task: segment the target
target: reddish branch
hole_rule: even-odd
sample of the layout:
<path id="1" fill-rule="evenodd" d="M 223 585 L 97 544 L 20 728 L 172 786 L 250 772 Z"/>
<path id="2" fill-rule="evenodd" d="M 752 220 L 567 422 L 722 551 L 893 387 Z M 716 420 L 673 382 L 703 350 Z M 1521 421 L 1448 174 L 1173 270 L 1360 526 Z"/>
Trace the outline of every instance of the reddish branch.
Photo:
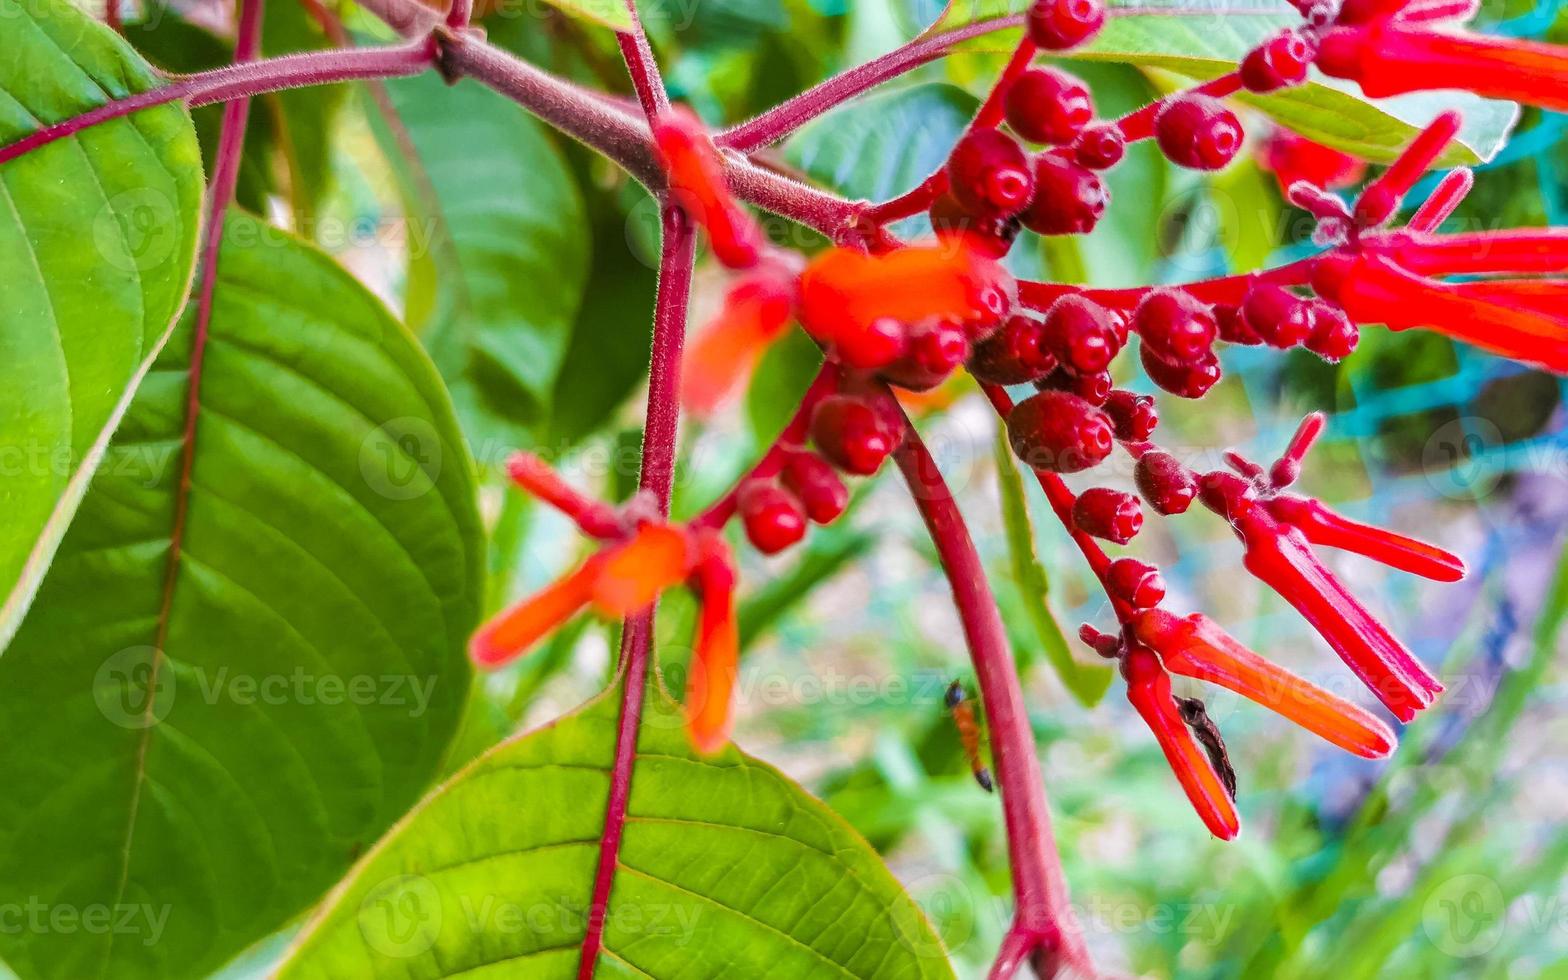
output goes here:
<path id="1" fill-rule="evenodd" d="M 1025 956 L 1038 951 L 1037 970 L 1042 977 L 1095 975 L 1069 900 L 1068 887 L 1057 853 L 1034 740 L 1005 629 L 979 557 L 956 502 L 925 445 L 911 427 L 894 457 L 928 528 L 946 573 L 973 661 L 986 715 L 1005 821 L 1016 906 L 1013 923 L 992 977 L 1009 977 Z"/>

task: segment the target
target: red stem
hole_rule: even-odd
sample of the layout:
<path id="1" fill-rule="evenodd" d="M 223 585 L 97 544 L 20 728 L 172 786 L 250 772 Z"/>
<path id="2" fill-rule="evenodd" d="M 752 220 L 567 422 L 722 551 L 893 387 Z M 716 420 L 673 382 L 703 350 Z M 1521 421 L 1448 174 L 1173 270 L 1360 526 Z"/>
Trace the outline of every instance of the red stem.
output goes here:
<path id="1" fill-rule="evenodd" d="M 1004 956 L 1017 956 L 1019 945 L 1044 952 L 1045 975 L 1094 976 L 1095 972 L 1069 901 L 1068 886 L 1058 857 L 1033 736 L 1002 619 L 984 573 L 982 563 L 956 503 L 927 448 L 912 428 L 894 456 L 927 526 L 949 582 L 973 662 L 987 720 L 1006 827 L 1016 906 L 1010 940 L 1004 947 Z"/>
<path id="2" fill-rule="evenodd" d="M 106 0 L 105 7 L 105 25 L 118 33 L 122 32 L 123 24 L 120 0 Z"/>
<path id="3" fill-rule="evenodd" d="M 1191 94 L 1202 94 L 1217 98 L 1232 95 L 1241 89 L 1241 80 L 1239 72 L 1231 72 L 1190 89 L 1178 92 L 1149 104 L 1121 118 L 1117 123 L 1127 141 L 1131 142 L 1148 138 L 1153 135 L 1155 118 L 1163 107 L 1174 99 Z"/>
<path id="4" fill-rule="evenodd" d="M 654 322 L 650 376 L 639 489 L 655 501 L 661 513 L 668 516 L 672 490 L 679 417 L 678 383 L 695 253 L 695 228 L 679 209 L 667 204 L 663 208 L 663 241 Z M 619 656 L 622 696 L 614 764 L 587 927 L 579 963 L 578 980 L 592 980 L 603 943 L 603 930 L 625 824 L 648 672 L 655 611 L 651 609 L 625 620 Z"/>
<path id="5" fill-rule="evenodd" d="M 669 98 L 658 65 L 641 22 L 635 0 L 626 0 L 626 5 L 632 24 L 632 30 L 617 32 L 617 41 L 644 114 L 650 123 L 669 107 Z"/>
<path id="6" fill-rule="evenodd" d="M 397 77 L 417 74 L 433 65 L 438 51 L 434 42 L 426 39 L 409 44 L 342 51 L 335 50 L 305 53 L 234 65 L 204 73 L 177 78 L 169 84 L 105 104 L 87 112 L 40 129 L 0 149 L 0 164 L 107 120 L 124 117 L 139 110 L 183 99 L 192 108 L 291 88 L 359 79 Z"/>
<path id="7" fill-rule="evenodd" d="M 449 28 L 455 31 L 459 31 L 467 28 L 471 20 L 473 9 L 473 0 L 451 0 L 451 4 L 447 12 L 446 23 Z"/>

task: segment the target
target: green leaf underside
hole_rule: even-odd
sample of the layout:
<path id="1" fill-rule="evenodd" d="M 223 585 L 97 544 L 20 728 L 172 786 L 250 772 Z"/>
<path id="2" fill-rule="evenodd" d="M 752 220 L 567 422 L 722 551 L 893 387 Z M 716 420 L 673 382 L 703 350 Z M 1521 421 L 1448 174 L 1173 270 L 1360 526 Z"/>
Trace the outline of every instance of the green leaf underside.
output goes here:
<path id="1" fill-rule="evenodd" d="M 893 978 L 952 977 L 944 950 L 918 906 L 906 895 L 869 846 L 834 814 L 773 768 L 728 747 L 712 758 L 695 756 L 682 727 L 679 709 L 655 689 L 645 713 L 619 861 L 608 910 L 598 977 L 820 977 Z M 525 976 L 533 980 L 576 977 L 610 781 L 621 689 L 611 691 L 547 728 L 501 744 L 427 799 L 366 858 L 310 924 L 280 972 L 281 980 L 351 976 L 496 978 Z"/>
<path id="2" fill-rule="evenodd" d="M 200 153 L 190 117 L 172 104 L 101 124 L 0 165 L 0 359 L 6 375 L 0 386 L 0 448 L 8 461 L 0 470 L 0 501 L 6 511 L 0 529 L 0 649 L 14 635 L 131 393 L 167 337 L 188 291 L 198 232 L 203 183 Z M 0 145 L 10 144 L 46 126 L 156 86 L 154 73 L 118 36 L 60 0 L 0 0 L 4 55 L 0 59 Z"/>
<path id="3" fill-rule="evenodd" d="M 470 80 L 451 87 L 431 73 L 387 83 L 398 113 L 420 159 L 415 166 L 393 141 L 387 143 L 390 158 L 399 169 L 413 227 L 408 318 L 449 384 L 467 435 L 487 462 L 492 446 L 515 446 L 518 431 L 544 421 L 587 281 L 590 261 L 585 205 L 562 157 L 544 128 L 511 102 Z"/>
<path id="4" fill-rule="evenodd" d="M 1424 126 L 1443 110 L 1458 109 L 1464 118 L 1458 139 L 1438 162 L 1448 167 L 1488 160 L 1499 150 L 1518 117 L 1517 106 L 1459 91 L 1422 92 L 1375 100 L 1364 97 L 1353 83 L 1326 77 L 1314 69 L 1311 83 L 1272 95 L 1240 94 L 1236 98 L 1260 110 L 1285 127 L 1317 141 L 1375 162 L 1388 162 Z M 1162 12 L 1113 16 L 1093 43 L 1070 54 L 1076 59 L 1113 61 L 1166 70 L 1197 80 L 1206 80 L 1232 70 L 1246 52 L 1283 27 L 1299 25 L 1302 18 L 1285 0 L 1185 0 L 1153 2 L 1113 3 L 1112 5 Z M 954 0 L 927 34 L 941 33 L 972 23 L 1024 11 L 1028 0 Z M 956 50 L 1012 52 L 1020 36 L 1019 29 L 984 34 L 959 46 Z"/>
<path id="5" fill-rule="evenodd" d="M 202 374 L 191 482 L 178 562 L 169 578 L 195 324 L 188 313 L 134 400 L 16 640 L 0 665 L 0 902 L 147 910 L 164 921 L 111 932 L 0 931 L 0 952 L 24 977 L 191 977 L 206 972 L 281 925 L 318 897 L 430 784 L 457 725 L 471 677 L 463 647 L 479 611 L 483 558 L 472 470 L 439 378 L 417 344 L 368 291 L 328 257 L 240 212 L 229 214 Z"/>
<path id="6" fill-rule="evenodd" d="M 625 0 L 545 0 L 550 4 L 567 13 L 582 20 L 621 31 L 632 29 L 633 25 Z"/>
<path id="7" fill-rule="evenodd" d="M 1033 526 L 1029 514 L 1024 485 L 1003 431 L 999 428 L 994 444 L 1003 519 L 1009 552 L 1012 575 L 1036 638 L 1048 661 L 1071 694 L 1083 705 L 1091 707 L 1100 701 L 1110 686 L 1113 673 L 1109 665 L 1081 662 L 1075 657 L 1057 621 L 1047 605 L 1048 579 L 1035 551 Z"/>

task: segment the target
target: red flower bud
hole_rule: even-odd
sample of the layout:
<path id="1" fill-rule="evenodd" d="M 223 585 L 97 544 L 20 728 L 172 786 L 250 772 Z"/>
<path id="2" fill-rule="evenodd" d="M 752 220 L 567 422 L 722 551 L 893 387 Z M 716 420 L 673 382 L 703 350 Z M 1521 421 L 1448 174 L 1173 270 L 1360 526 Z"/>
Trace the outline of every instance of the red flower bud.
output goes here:
<path id="1" fill-rule="evenodd" d="M 1106 585 L 1112 594 L 1136 608 L 1144 608 L 1157 605 L 1165 596 L 1166 585 L 1157 568 L 1145 562 L 1125 556 L 1114 561 L 1108 567 L 1106 573 Z"/>
<path id="2" fill-rule="evenodd" d="M 1073 76 L 1054 68 L 1034 68 L 1023 73 L 1010 83 L 1005 97 L 1006 117 L 1009 126 L 1021 137 L 1032 142 L 1058 145 L 1071 143 L 1093 119 L 1095 112 L 1092 99 L 1086 86 Z"/>
<path id="3" fill-rule="evenodd" d="M 939 196 L 929 209 L 929 218 L 935 231 L 949 236 L 962 233 L 979 253 L 993 259 L 999 259 L 1008 253 L 1016 237 L 1021 224 L 1016 216 L 1005 216 L 992 213 L 971 211 L 949 192 Z"/>
<path id="4" fill-rule="evenodd" d="M 1158 425 L 1158 413 L 1155 401 L 1151 396 L 1137 394 L 1123 389 L 1116 389 L 1110 393 L 1103 407 L 1112 421 L 1117 439 L 1130 442 L 1142 442 L 1150 437 Z"/>
<path id="5" fill-rule="evenodd" d="M 1102 0 L 1034 0 L 1028 11 L 1027 28 L 1030 39 L 1040 48 L 1051 52 L 1070 49 L 1086 42 L 1099 32 L 1105 21 L 1105 8 Z"/>
<path id="6" fill-rule="evenodd" d="M 1036 193 L 1033 201 L 1023 213 L 1022 220 L 1025 226 L 1041 235 L 1083 234 L 1093 230 L 1108 205 L 1109 193 L 1099 176 L 1086 168 L 1047 153 L 1036 158 Z"/>
<path id="7" fill-rule="evenodd" d="M 820 453 L 837 468 L 852 474 L 866 476 L 874 474 L 896 447 L 903 433 L 888 423 L 885 415 L 863 399 L 843 394 L 825 397 L 813 411 L 811 426 L 812 441 Z"/>
<path id="8" fill-rule="evenodd" d="M 1186 364 L 1204 361 L 1217 335 L 1217 324 L 1208 307 L 1184 291 L 1162 289 L 1149 292 L 1138 305 L 1134 318 L 1133 327 L 1153 354 L 1173 364 Z"/>
<path id="9" fill-rule="evenodd" d="M 1118 163 L 1125 154 L 1126 141 L 1119 127 L 1113 124 L 1100 124 L 1086 127 L 1075 142 L 1073 148 L 1076 161 L 1085 167 L 1096 170 L 1108 169 Z"/>
<path id="10" fill-rule="evenodd" d="M 1307 78 L 1307 70 L 1315 53 L 1311 44 L 1300 32 L 1288 29 L 1277 34 L 1245 56 L 1240 66 L 1241 79 L 1244 87 L 1253 92 L 1268 92 L 1302 83 Z"/>
<path id="11" fill-rule="evenodd" d="M 1242 145 L 1243 133 L 1239 122 L 1233 113 L 1216 99 L 1205 95 L 1190 93 L 1172 99 L 1163 106 L 1155 117 L 1155 136 L 1162 152 L 1177 165 L 1193 169 L 1218 170 L 1230 162 Z"/>
<path id="12" fill-rule="evenodd" d="M 823 525 L 830 523 L 842 514 L 849 502 L 849 491 L 837 473 L 824 459 L 813 453 L 806 451 L 790 453 L 781 472 L 781 481 L 801 502 L 809 519 Z"/>
<path id="13" fill-rule="evenodd" d="M 1045 349 L 1043 343 L 1044 326 L 1042 321 L 1031 315 L 1019 314 L 1007 319 L 1000 331 L 975 346 L 968 364 L 970 372 L 982 382 L 1004 385 L 1025 383 L 1043 377 L 1056 367 L 1056 358 Z"/>
<path id="14" fill-rule="evenodd" d="M 1221 369 L 1217 358 L 1212 351 L 1205 351 L 1201 359 L 1183 364 L 1173 364 L 1154 354 L 1149 346 L 1143 345 L 1140 349 L 1140 360 L 1151 379 L 1162 389 L 1182 397 L 1194 399 L 1201 398 L 1221 378 Z"/>
<path id="15" fill-rule="evenodd" d="M 949 191 L 965 208 L 977 213 L 1016 214 L 1028 204 L 1034 190 L 1034 179 L 1029 159 L 1021 147 L 1010 136 L 993 129 L 978 129 L 967 133 L 954 148 L 947 165 Z"/>
<path id="16" fill-rule="evenodd" d="M 1194 473 L 1169 454 L 1159 450 L 1150 450 L 1140 457 L 1135 468 L 1135 482 L 1145 501 L 1157 512 L 1163 515 L 1181 514 L 1187 510 L 1197 495 L 1198 482 Z"/>
<path id="17" fill-rule="evenodd" d="M 1113 433 L 1109 418 L 1078 396 L 1063 391 L 1045 391 L 1019 402 L 1008 416 L 1007 427 L 1010 444 L 1020 459 L 1031 468 L 1062 473 L 1077 472 L 1098 464 L 1109 454 L 1113 444 Z"/>
<path id="18" fill-rule="evenodd" d="M 1143 518 L 1138 499 L 1133 495 L 1107 488 L 1090 488 L 1077 497 L 1072 512 L 1073 520 L 1077 529 L 1093 536 L 1124 545 L 1131 541 L 1141 528 Z"/>
<path id="19" fill-rule="evenodd" d="M 1122 343 L 1108 311 L 1080 295 L 1070 294 L 1057 300 L 1045 314 L 1042 342 L 1063 367 L 1080 374 L 1091 374 L 1104 371 L 1119 351 Z"/>
<path id="20" fill-rule="evenodd" d="M 758 479 L 747 482 L 739 491 L 737 504 L 749 541 L 763 554 L 775 554 L 800 541 L 805 534 L 806 518 L 802 504 L 794 495 L 771 481 Z"/>

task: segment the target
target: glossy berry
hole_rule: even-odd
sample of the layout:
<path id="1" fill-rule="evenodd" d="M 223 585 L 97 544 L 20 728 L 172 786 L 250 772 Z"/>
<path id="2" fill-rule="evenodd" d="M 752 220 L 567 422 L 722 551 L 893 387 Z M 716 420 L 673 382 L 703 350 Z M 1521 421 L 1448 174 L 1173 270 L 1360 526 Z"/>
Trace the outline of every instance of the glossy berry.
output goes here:
<path id="1" fill-rule="evenodd" d="M 1040 390 L 1058 390 L 1075 394 L 1093 406 L 1098 407 L 1103 406 L 1114 387 L 1114 382 L 1109 372 L 1098 372 L 1090 374 L 1080 374 L 1059 367 L 1035 383 Z"/>
<path id="2" fill-rule="evenodd" d="M 1283 349 L 1302 343 L 1311 335 L 1313 328 L 1308 304 L 1289 290 L 1271 283 L 1256 283 L 1249 290 L 1240 309 L 1248 325 L 1266 344 Z"/>
<path id="3" fill-rule="evenodd" d="M 1065 72 L 1050 68 L 1036 68 L 1024 72 L 1009 85 L 1004 102 L 1007 123 L 1018 135 L 1031 142 L 1058 145 L 1071 144 L 1094 118 L 1095 110 L 1089 91 L 1082 82 Z"/>
<path id="4" fill-rule="evenodd" d="M 902 323 L 889 318 L 881 318 L 873 321 L 864 330 L 844 331 L 835 337 L 831 352 L 840 362 L 849 367 L 868 370 L 882 367 L 892 362 L 905 352 L 908 331 Z"/>
<path id="5" fill-rule="evenodd" d="M 824 458 L 843 471 L 856 475 L 867 476 L 874 474 L 896 446 L 900 433 L 887 419 L 865 400 L 848 395 L 835 395 L 823 399 L 814 410 L 810 428 L 813 443 Z"/>
<path id="6" fill-rule="evenodd" d="M 1268 92 L 1302 83 L 1307 78 L 1307 70 L 1315 53 L 1314 47 L 1300 32 L 1287 29 L 1275 35 L 1245 56 L 1240 65 L 1240 74 L 1244 88 L 1254 92 Z"/>
<path id="7" fill-rule="evenodd" d="M 1147 440 L 1156 429 L 1159 419 L 1155 401 L 1151 396 L 1138 394 L 1122 389 L 1110 391 L 1103 408 L 1112 421 L 1117 440 L 1139 442 Z"/>
<path id="8" fill-rule="evenodd" d="M 756 549 L 765 554 L 775 554 L 800 541 L 805 534 L 806 518 L 801 502 L 792 494 L 776 484 L 766 480 L 753 480 L 740 489 L 738 500 L 738 508 L 748 539 Z"/>
<path id="9" fill-rule="evenodd" d="M 1102 0 L 1035 0 L 1028 12 L 1027 27 L 1030 38 L 1039 48 L 1050 51 L 1066 50 L 1084 43 L 1093 37 L 1103 27 L 1106 14 Z"/>
<path id="10" fill-rule="evenodd" d="M 938 232 L 961 233 L 967 235 L 982 253 L 992 258 L 1001 258 L 1010 250 L 1021 225 L 1016 215 L 1004 216 L 986 212 L 978 213 L 967 208 L 950 193 L 944 193 L 935 200 L 928 214 L 934 230 Z"/>
<path id="11" fill-rule="evenodd" d="M 969 358 L 970 350 L 969 336 L 963 325 L 951 320 L 939 319 L 922 323 L 910 332 L 904 356 L 883 370 L 882 377 L 901 387 L 912 390 L 927 390 L 941 383 Z"/>
<path id="12" fill-rule="evenodd" d="M 1319 301 L 1314 301 L 1307 304 L 1312 329 L 1303 346 L 1329 362 L 1337 362 L 1354 351 L 1359 341 L 1359 329 L 1341 309 Z"/>
<path id="13" fill-rule="evenodd" d="M 789 454 L 780 475 L 782 482 L 800 501 L 808 518 L 815 523 L 825 525 L 838 518 L 848 506 L 849 490 L 833 467 L 822 458 L 814 453 L 802 451 Z"/>
<path id="14" fill-rule="evenodd" d="M 1064 368 L 1078 374 L 1100 373 L 1106 369 L 1121 348 L 1122 340 L 1108 310 L 1079 295 L 1066 295 L 1057 300 L 1046 312 L 1042 342 Z"/>
<path id="15" fill-rule="evenodd" d="M 1179 364 L 1174 364 L 1153 353 L 1148 345 L 1143 345 L 1140 350 L 1140 360 L 1151 379 L 1161 388 L 1177 396 L 1194 399 L 1201 398 L 1222 377 L 1218 358 L 1210 351 L 1205 351 L 1200 359 Z"/>
<path id="16" fill-rule="evenodd" d="M 1126 140 L 1118 126 L 1108 123 L 1086 127 L 1073 145 L 1075 158 L 1081 165 L 1095 170 L 1107 169 L 1120 162 L 1125 154 Z"/>
<path id="17" fill-rule="evenodd" d="M 1034 178 L 1027 154 L 1010 136 L 993 129 L 979 129 L 966 134 L 954 148 L 947 165 L 949 190 L 963 206 L 973 212 L 990 211 L 999 215 L 1017 214 L 1030 202 L 1034 189 Z"/>
<path id="18" fill-rule="evenodd" d="M 1034 316 L 1019 314 L 1008 318 L 999 331 L 974 347 L 968 365 L 971 373 L 981 381 L 996 384 L 1019 384 L 1042 378 L 1056 367 L 1056 359 L 1042 346 L 1044 323 Z"/>
<path id="19" fill-rule="evenodd" d="M 1077 472 L 1098 464 L 1109 454 L 1113 445 L 1113 432 L 1109 418 L 1101 411 L 1073 393 L 1052 390 L 1038 393 L 1016 405 L 1007 419 L 1008 438 L 1014 451 L 1025 464 L 1033 468 L 1061 473 Z"/>
<path id="20" fill-rule="evenodd" d="M 1124 557 L 1111 562 L 1106 573 L 1106 585 L 1112 593 L 1136 608 L 1148 608 L 1157 605 L 1166 595 L 1166 585 L 1157 568 L 1136 558 Z"/>
<path id="21" fill-rule="evenodd" d="M 1216 304 L 1212 309 L 1220 339 L 1232 344 L 1255 346 L 1263 343 L 1263 339 L 1247 322 L 1239 306 L 1224 304 Z"/>
<path id="22" fill-rule="evenodd" d="M 1074 504 L 1072 514 L 1075 526 L 1084 533 L 1120 544 L 1127 544 L 1141 529 L 1143 518 L 1138 498 L 1130 494 L 1107 488 L 1092 488 L 1079 495 Z"/>
<path id="23" fill-rule="evenodd" d="M 1179 166 L 1202 170 L 1217 170 L 1229 163 L 1242 146 L 1243 131 L 1235 115 L 1215 98 L 1197 94 L 1189 94 L 1172 99 L 1161 108 L 1155 119 L 1155 135 L 1162 153 Z"/>
<path id="24" fill-rule="evenodd" d="M 1175 457 L 1165 452 L 1156 450 L 1144 453 L 1139 459 L 1134 472 L 1135 483 L 1141 496 L 1158 514 L 1171 515 L 1184 513 L 1195 499 L 1198 489 L 1197 479 L 1191 470 L 1181 465 Z"/>
<path id="25" fill-rule="evenodd" d="M 1083 234 L 1093 230 L 1109 203 L 1109 194 L 1099 176 L 1091 170 L 1049 154 L 1042 154 L 1037 158 L 1034 200 L 1021 216 L 1024 226 L 1041 235 Z"/>
<path id="26" fill-rule="evenodd" d="M 1209 352 L 1218 334 L 1218 327 L 1209 307 L 1182 290 L 1163 289 L 1150 292 L 1140 303 L 1134 315 L 1133 326 L 1144 342 L 1144 349 L 1174 365 L 1181 365 L 1201 362 Z"/>

